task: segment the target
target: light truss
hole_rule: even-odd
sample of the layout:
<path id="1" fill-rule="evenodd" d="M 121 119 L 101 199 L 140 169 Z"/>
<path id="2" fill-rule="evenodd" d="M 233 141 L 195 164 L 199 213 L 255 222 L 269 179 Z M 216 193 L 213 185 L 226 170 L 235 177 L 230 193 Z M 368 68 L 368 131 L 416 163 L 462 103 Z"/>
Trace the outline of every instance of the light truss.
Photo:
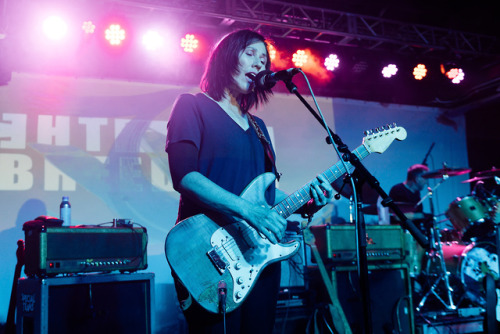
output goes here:
<path id="1" fill-rule="evenodd" d="M 166 13 L 184 14 L 186 23 L 194 25 L 204 22 L 203 17 L 215 19 L 217 24 L 225 26 L 243 24 L 254 29 L 259 29 L 272 37 L 301 39 L 313 42 L 334 44 L 335 45 L 360 47 L 365 49 L 415 53 L 428 55 L 457 54 L 472 58 L 498 56 L 500 43 L 497 37 L 486 35 L 428 26 L 376 17 L 308 6 L 280 1 L 260 0 L 211 0 L 207 1 L 195 0 L 110 0 L 116 5 L 143 9 L 149 11 L 160 11 Z"/>

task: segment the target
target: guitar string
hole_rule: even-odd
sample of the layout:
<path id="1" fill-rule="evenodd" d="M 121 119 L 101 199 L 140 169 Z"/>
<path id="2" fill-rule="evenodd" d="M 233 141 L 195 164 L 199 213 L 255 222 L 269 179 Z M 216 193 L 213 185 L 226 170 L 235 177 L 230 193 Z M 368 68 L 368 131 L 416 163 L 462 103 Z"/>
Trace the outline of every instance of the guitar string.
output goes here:
<path id="1" fill-rule="evenodd" d="M 274 207 L 271 209 L 277 210 L 276 208 L 280 207 L 281 211 L 277 211 L 277 213 L 283 216 L 283 212 L 286 211 L 286 214 L 290 215 L 297 210 L 300 206 L 293 202 L 293 193 Z M 338 161 L 336 164 L 328 169 L 322 173 L 327 179 L 331 183 L 333 182 L 346 172 L 338 166 L 341 164 Z M 238 247 L 235 239 L 232 238 L 224 242 L 220 245 L 226 250 L 227 255 L 232 258 L 236 258 L 239 256 L 234 250 L 235 248 L 240 250 L 240 247 Z M 253 229 L 242 229 L 241 234 L 245 239 L 252 238 L 257 239 L 255 238 L 260 237 L 257 231 Z M 306 193 L 306 195 L 302 195 L 302 201 L 306 201 L 304 198 L 311 198 L 309 193 L 305 189 L 312 183 L 308 183 L 300 189 L 294 193 L 297 197 L 302 191 Z M 364 146 L 361 145 L 352 152 L 360 158 L 363 159 L 369 154 L 364 155 L 357 151 Z M 332 174 L 334 180 L 330 181 L 330 177 L 325 174 L 329 172 Z M 283 208 L 283 202 L 287 202 L 287 206 Z M 232 257 L 229 253 L 231 250 L 235 256 Z M 295 207 L 295 210 L 291 211 L 288 209 Z M 338 171 L 332 171 L 336 166 Z M 353 166 L 348 163 L 349 169 Z M 292 204 L 288 203 L 288 201 L 292 201 Z M 368 153 L 367 149 L 365 153 Z"/>

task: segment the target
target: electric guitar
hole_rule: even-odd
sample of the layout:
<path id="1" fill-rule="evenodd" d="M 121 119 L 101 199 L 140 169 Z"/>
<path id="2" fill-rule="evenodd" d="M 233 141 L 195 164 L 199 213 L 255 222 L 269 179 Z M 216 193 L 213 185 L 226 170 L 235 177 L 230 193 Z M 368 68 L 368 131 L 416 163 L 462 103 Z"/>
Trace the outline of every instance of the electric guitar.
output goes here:
<path id="1" fill-rule="evenodd" d="M 222 311 L 219 301 L 221 296 L 218 286 L 224 282 L 227 288 L 226 313 L 236 309 L 245 299 L 251 291 L 261 272 L 268 264 L 290 258 L 298 251 L 300 245 L 298 241 L 274 244 L 269 241 L 243 220 L 231 217 L 211 216 L 200 214 L 186 219 L 175 225 L 168 233 L 165 244 L 165 253 L 170 266 L 194 299 L 209 312 L 218 313 Z M 404 140 L 407 134 L 405 128 L 393 126 L 370 131 L 363 139 L 363 143 L 352 152 L 361 160 L 373 153 L 383 153 L 394 140 Z M 310 182 L 271 208 L 285 219 L 310 200 Z M 263 206 L 268 206 L 264 198 L 265 190 L 276 180 L 273 173 L 264 173 L 255 178 L 242 192 L 241 197 Z M 321 174 L 331 183 L 354 167 L 346 161 L 347 171 L 343 163 L 339 161 Z"/>

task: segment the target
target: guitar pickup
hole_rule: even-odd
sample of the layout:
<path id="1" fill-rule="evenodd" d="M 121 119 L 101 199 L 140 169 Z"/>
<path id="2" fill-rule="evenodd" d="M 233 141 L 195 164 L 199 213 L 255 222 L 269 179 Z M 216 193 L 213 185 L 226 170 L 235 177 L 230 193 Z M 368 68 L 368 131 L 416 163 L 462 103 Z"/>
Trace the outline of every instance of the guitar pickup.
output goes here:
<path id="1" fill-rule="evenodd" d="M 211 250 L 207 253 L 207 254 L 212 262 L 220 273 L 223 274 L 229 265 L 223 254 L 222 254 L 217 246 L 216 246 Z"/>

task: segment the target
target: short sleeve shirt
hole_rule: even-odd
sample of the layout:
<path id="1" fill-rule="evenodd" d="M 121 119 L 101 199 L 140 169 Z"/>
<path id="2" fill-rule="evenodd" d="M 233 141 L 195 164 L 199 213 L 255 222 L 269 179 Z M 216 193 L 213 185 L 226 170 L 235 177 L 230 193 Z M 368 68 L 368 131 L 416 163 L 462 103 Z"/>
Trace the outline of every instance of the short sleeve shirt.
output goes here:
<path id="1" fill-rule="evenodd" d="M 216 103 L 203 94 L 182 94 L 175 102 L 167 127 L 166 150 L 168 154 L 169 146 L 179 142 L 191 142 L 198 150 L 198 162 L 197 171 L 224 189 L 239 196 L 248 184 L 256 177 L 265 172 L 265 154 L 263 146 L 252 126 L 244 130 Z M 184 198 L 181 194 L 179 213 L 179 219 L 184 219 L 190 216 L 207 211 L 188 198 Z M 266 199 L 269 204 L 274 203 L 275 187 L 273 183 L 266 192 Z M 269 142 L 270 138 L 264 123 L 260 118 L 253 116 Z"/>

